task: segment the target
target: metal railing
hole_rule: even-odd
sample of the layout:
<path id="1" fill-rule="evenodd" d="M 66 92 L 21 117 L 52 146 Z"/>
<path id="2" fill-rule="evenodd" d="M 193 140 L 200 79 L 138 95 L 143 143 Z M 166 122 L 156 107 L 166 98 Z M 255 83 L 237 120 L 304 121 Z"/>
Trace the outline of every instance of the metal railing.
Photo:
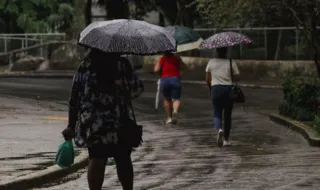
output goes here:
<path id="1" fill-rule="evenodd" d="M 254 43 L 249 45 L 239 45 L 232 48 L 232 57 L 238 59 L 267 60 L 312 60 L 312 49 L 302 33 L 295 27 L 257 27 L 255 28 L 225 28 L 224 31 L 234 31 L 246 34 L 252 39 Z M 49 42 L 64 41 L 66 40 L 66 33 L 33 33 L 27 34 L 0 34 L 0 54 L 6 53 L 17 49 L 21 49 Z M 182 55 L 190 56 L 211 57 L 215 55 L 214 50 L 195 50 L 191 55 L 190 52 L 180 53 Z M 218 30 L 214 28 L 196 28 L 195 30 L 205 39 L 217 32 Z M 39 48 L 38 55 L 43 55 L 44 48 Z M 319 31 L 317 35 L 320 43 L 320 27 L 317 27 Z"/>
<path id="2" fill-rule="evenodd" d="M 235 46 L 232 51 L 232 55 L 234 58 L 243 59 L 268 60 L 312 60 L 312 53 L 311 48 L 301 31 L 300 31 L 295 27 L 257 27 L 255 28 L 226 28 L 222 30 L 229 31 L 233 31 L 243 33 L 248 35 L 252 39 L 254 43 L 249 45 L 243 45 Z M 205 39 L 209 37 L 218 31 L 218 30 L 214 28 L 210 29 L 206 28 L 197 28 L 193 30 L 195 30 Z M 197 54 L 197 56 L 206 57 L 211 57 L 215 54 L 213 50 L 200 50 Z M 320 43 L 320 27 L 317 27 L 318 31 L 317 35 Z"/>
<path id="3" fill-rule="evenodd" d="M 40 44 L 35 45 L 24 48 L 18 49 L 5 53 L 0 53 L 0 61 L 5 62 L 0 64 L 4 65 L 8 65 L 8 69 L 6 70 L 10 71 L 13 66 L 14 62 L 20 57 L 19 54 L 32 55 L 32 56 L 39 55 L 39 49 L 41 53 L 40 57 L 41 56 L 47 58 L 48 58 L 48 54 L 50 50 L 47 49 L 49 48 L 54 49 L 53 46 L 59 47 L 59 46 L 67 44 L 72 44 L 72 43 L 64 41 L 50 41 L 52 42 L 47 42 Z"/>
<path id="4" fill-rule="evenodd" d="M 65 41 L 66 39 L 66 34 L 64 33 L 23 33 L 19 34 L 0 34 L 0 54 L 9 52 L 13 50 L 26 48 L 32 46 L 54 41 Z"/>

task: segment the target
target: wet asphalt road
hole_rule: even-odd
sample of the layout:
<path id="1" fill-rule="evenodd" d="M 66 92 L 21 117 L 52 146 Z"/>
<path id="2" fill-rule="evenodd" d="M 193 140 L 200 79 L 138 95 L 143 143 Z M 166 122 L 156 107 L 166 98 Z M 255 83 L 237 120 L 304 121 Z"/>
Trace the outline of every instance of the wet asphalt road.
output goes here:
<path id="1" fill-rule="evenodd" d="M 19 176 L 27 175 L 46 168 L 54 164 L 55 155 L 58 147 L 63 141 L 62 135 L 59 133 L 67 126 L 67 121 L 56 121 L 44 119 L 49 116 L 56 117 L 65 117 L 67 112 L 61 112 L 64 108 L 60 105 L 55 105 L 51 103 L 29 100 L 25 100 L 18 98 L 9 97 L 9 98 L 2 97 L 0 96 L 0 160 L 0 184 L 2 184 L 14 180 Z"/>
<path id="2" fill-rule="evenodd" d="M 234 111 L 232 137 L 233 147 L 221 148 L 215 147 L 215 134 L 212 124 L 212 112 L 207 90 L 199 85 L 184 85 L 183 104 L 181 112 L 181 122 L 175 126 L 163 126 L 163 112 L 155 113 L 153 109 L 155 89 L 155 84 L 146 84 L 146 93 L 135 102 L 136 111 L 139 112 L 138 119 L 145 127 L 145 143 L 137 152 L 133 153 L 133 157 L 135 168 L 135 189 L 207 189 L 242 190 L 255 189 L 259 190 L 278 189 L 290 190 L 301 189 L 320 189 L 320 153 L 318 148 L 310 147 L 306 141 L 299 135 L 273 123 L 263 114 L 258 114 L 266 109 L 274 111 L 282 97 L 281 91 L 273 90 L 243 89 L 248 100 L 244 109 L 237 106 Z M 29 98 L 36 98 L 55 101 L 64 101 L 68 99 L 70 84 L 70 80 L 1 79 L 0 86 L 0 93 Z M 87 189 L 85 169 L 67 177 L 57 183 L 48 184 L 40 189 L 55 190 L 83 190 Z M 107 166 L 106 177 L 103 189 L 121 189 L 117 180 L 113 166 Z"/>

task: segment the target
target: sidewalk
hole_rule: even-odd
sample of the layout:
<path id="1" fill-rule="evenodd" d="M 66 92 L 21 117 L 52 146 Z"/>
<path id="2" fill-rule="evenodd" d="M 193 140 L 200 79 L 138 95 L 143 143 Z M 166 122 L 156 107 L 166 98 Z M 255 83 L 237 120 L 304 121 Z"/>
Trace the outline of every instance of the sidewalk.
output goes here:
<path id="1" fill-rule="evenodd" d="M 57 105 L 31 100 L 24 100 L 15 98 L 11 98 L 0 97 L 0 145 L 0 183 L 4 183 L 12 180 L 17 177 L 29 174 L 46 168 L 54 164 L 56 151 L 59 145 L 63 140 L 61 132 L 66 125 L 67 121 L 61 120 L 53 120 L 47 117 L 59 118 L 66 117 L 65 109 Z"/>

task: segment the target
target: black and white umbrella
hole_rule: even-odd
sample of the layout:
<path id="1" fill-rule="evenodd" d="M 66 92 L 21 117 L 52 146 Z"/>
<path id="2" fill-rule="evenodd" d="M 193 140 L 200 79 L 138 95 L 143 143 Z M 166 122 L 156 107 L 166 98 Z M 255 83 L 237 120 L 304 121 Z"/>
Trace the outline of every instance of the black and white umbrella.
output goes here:
<path id="1" fill-rule="evenodd" d="M 80 34 L 78 43 L 85 46 L 98 49 L 107 52 L 113 52 L 125 54 L 150 55 L 161 53 L 168 51 L 176 51 L 176 42 L 173 36 L 164 28 L 156 25 L 150 24 L 144 21 L 135 20 L 117 19 L 118 20 L 104 21 L 94 22 L 87 26 Z"/>

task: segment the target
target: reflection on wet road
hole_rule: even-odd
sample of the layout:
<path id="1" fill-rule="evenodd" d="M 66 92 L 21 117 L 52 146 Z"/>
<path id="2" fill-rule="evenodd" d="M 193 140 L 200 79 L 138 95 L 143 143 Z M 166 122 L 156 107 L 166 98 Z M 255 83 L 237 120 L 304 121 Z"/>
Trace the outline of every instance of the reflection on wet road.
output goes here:
<path id="1" fill-rule="evenodd" d="M 233 146 L 222 148 L 215 147 L 215 131 L 212 125 L 212 112 L 206 89 L 201 86 L 184 86 L 183 105 L 181 112 L 181 122 L 175 126 L 167 126 L 163 125 L 164 116 L 162 112 L 155 113 L 153 108 L 154 102 L 154 97 L 155 84 L 146 86 L 147 92 L 134 103 L 139 116 L 139 120 L 145 127 L 145 142 L 142 147 L 132 154 L 135 167 L 135 189 L 180 189 L 188 189 L 193 190 L 197 189 L 246 190 L 250 189 L 265 190 L 297 190 L 306 189 L 310 190 L 317 189 L 320 185 L 320 153 L 318 148 L 310 147 L 306 141 L 299 135 L 273 123 L 264 115 L 256 113 L 251 109 L 236 108 L 233 117 L 233 127 L 231 137 Z M 49 184 L 39 189 L 56 190 L 87 190 L 86 170 L 82 170 L 77 173 L 67 177 L 60 183 Z M 261 98 L 258 100 L 248 100 L 247 106 L 258 107 L 262 110 L 269 106 L 276 106 L 277 102 L 281 99 L 281 95 L 272 98 L 265 93 L 274 95 L 282 93 L 253 90 L 247 92 L 249 97 Z M 113 166 L 107 166 L 105 178 L 104 189 L 121 189 Z M 41 92 L 42 97 L 46 98 L 45 91 L 54 99 L 58 96 L 61 101 L 68 96 L 68 86 L 65 88 L 56 84 L 51 84 L 55 90 L 43 90 Z M 34 96 L 40 95 L 40 90 L 26 91 Z M 57 87 L 64 90 L 56 90 Z"/>

